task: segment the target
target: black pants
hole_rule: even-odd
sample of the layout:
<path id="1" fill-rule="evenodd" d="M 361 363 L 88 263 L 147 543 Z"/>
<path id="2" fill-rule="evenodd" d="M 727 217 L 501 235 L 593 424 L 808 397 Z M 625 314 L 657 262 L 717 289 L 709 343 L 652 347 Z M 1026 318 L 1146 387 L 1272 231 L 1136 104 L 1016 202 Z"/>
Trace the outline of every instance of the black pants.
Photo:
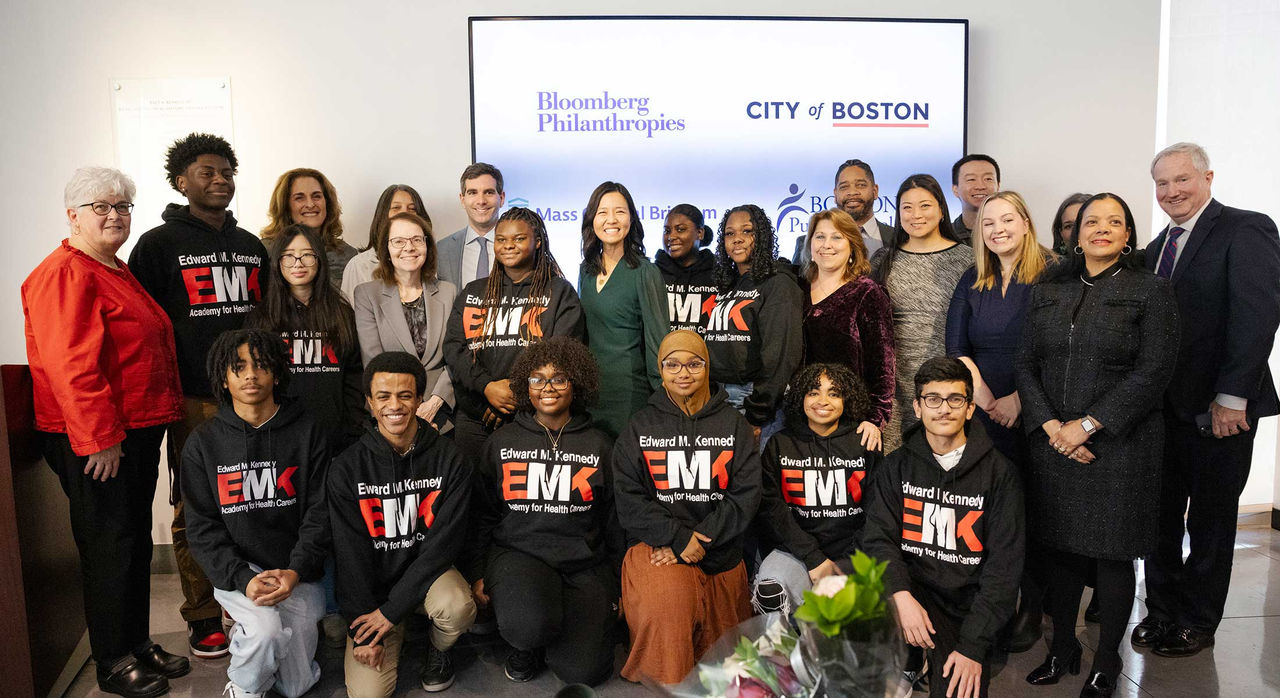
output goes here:
<path id="1" fill-rule="evenodd" d="M 610 566 L 606 564 L 572 574 L 562 574 L 538 559 L 519 551 L 500 549 L 490 561 L 485 576 L 486 590 L 490 593 L 501 636 L 516 649 L 527 650 L 545 648 L 547 665 L 564 683 L 600 684 L 613 674 L 614 654 L 612 629 L 618 617 L 616 605 L 619 595 L 619 584 Z"/>
<path id="2" fill-rule="evenodd" d="M 104 482 L 93 480 L 83 473 L 88 457 L 75 455 L 65 434 L 46 434 L 42 445 L 46 461 L 57 476 L 69 500 L 72 531 L 79 551 L 86 617 L 92 654 L 99 666 L 109 668 L 124 657 L 149 644 L 149 632 L 152 502 L 156 485 L 164 425 L 127 431 L 117 476 Z"/>
<path id="3" fill-rule="evenodd" d="M 458 409 L 455 414 L 453 432 L 455 445 L 464 461 L 474 469 L 478 475 L 482 465 L 483 447 L 492 430 L 485 426 L 483 422 Z"/>
<path id="4" fill-rule="evenodd" d="M 1135 583 L 1134 561 L 1097 559 L 1062 551 L 1046 551 L 1046 564 L 1049 575 L 1050 609 L 1054 630 L 1051 652 L 1062 659 L 1072 655 L 1080 648 L 1076 635 L 1076 623 L 1080 608 L 1083 589 L 1092 570 L 1097 569 L 1094 596 L 1099 602 L 1099 638 L 1092 670 L 1105 672 L 1114 679 L 1122 668 L 1119 645 L 1127 629 L 1127 623 L 1134 603 Z"/>
<path id="5" fill-rule="evenodd" d="M 1255 429 L 1222 439 L 1200 436 L 1197 427 L 1166 414 L 1166 444 L 1156 550 L 1145 562 L 1148 616 L 1212 634 L 1221 620 L 1229 587 L 1235 543 L 1239 498 L 1249 477 Z M 1185 530 L 1190 536 L 1190 555 L 1183 561 L 1184 512 Z"/>
<path id="6" fill-rule="evenodd" d="M 956 648 L 964 618 L 959 609 L 951 608 L 922 587 L 912 584 L 911 594 L 924 608 L 935 631 L 932 637 L 934 649 L 925 651 L 930 652 L 928 673 L 931 698 L 945 698 L 950 678 L 942 676 L 948 657 Z M 989 694 L 989 686 L 991 677 L 990 652 L 986 657 L 967 657 L 982 664 L 980 683 L 979 698 L 986 698 Z"/>

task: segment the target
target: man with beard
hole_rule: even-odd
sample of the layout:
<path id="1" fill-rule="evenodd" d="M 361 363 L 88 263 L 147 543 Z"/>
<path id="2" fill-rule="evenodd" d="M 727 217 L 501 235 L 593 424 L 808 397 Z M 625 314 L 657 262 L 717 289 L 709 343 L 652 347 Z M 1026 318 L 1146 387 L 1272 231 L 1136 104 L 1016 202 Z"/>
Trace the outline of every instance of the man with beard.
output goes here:
<path id="1" fill-rule="evenodd" d="M 880 248 L 894 246 L 894 227 L 877 220 L 873 214 L 879 191 L 873 172 L 869 164 L 859 159 L 851 159 L 844 162 L 837 170 L 833 193 L 837 208 L 849 213 L 862 229 L 863 240 L 866 246 L 868 259 Z M 810 251 L 805 248 L 805 235 L 798 237 L 792 260 L 803 270 L 810 259 Z"/>

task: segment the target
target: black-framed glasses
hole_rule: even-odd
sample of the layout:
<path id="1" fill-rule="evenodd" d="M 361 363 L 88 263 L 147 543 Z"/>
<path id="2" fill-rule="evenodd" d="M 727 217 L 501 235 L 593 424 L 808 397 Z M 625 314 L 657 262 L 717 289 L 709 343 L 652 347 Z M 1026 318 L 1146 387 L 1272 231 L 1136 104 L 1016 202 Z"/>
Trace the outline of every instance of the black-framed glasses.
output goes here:
<path id="1" fill-rule="evenodd" d="M 969 400 L 966 396 L 954 394 L 945 397 L 935 394 L 929 394 L 918 397 L 927 408 L 936 409 L 942 406 L 944 402 L 952 409 L 960 409 L 968 405 Z"/>
<path id="2" fill-rule="evenodd" d="M 669 374 L 676 375 L 680 373 L 682 369 L 687 369 L 690 375 L 697 375 L 702 373 L 706 367 L 706 362 L 701 359 L 695 359 L 688 362 L 684 363 L 671 359 L 666 359 L 661 362 L 661 366 L 664 371 Z"/>
<path id="3" fill-rule="evenodd" d="M 95 201 L 80 205 L 76 208 L 90 207 L 95 214 L 102 216 L 107 216 L 112 208 L 121 216 L 129 216 L 135 205 L 130 202 L 121 202 L 113 205 L 104 201 Z"/>
<path id="4" fill-rule="evenodd" d="M 316 266 L 318 262 L 318 255 L 311 252 L 305 252 L 300 255 L 296 255 L 289 253 L 285 253 L 280 256 L 280 263 L 282 266 L 291 267 L 300 265 L 307 268 Z"/>
<path id="5" fill-rule="evenodd" d="M 570 386 L 572 381 L 567 376 L 557 375 L 549 379 L 538 376 L 529 376 L 528 383 L 530 389 L 536 391 L 540 391 L 549 385 L 557 392 L 565 390 Z"/>

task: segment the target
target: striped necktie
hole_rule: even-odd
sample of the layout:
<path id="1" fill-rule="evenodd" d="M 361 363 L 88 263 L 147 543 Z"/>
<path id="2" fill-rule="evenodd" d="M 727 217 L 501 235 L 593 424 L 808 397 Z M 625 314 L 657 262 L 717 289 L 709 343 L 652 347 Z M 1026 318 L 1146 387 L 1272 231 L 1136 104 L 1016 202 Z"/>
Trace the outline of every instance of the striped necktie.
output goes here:
<path id="1" fill-rule="evenodd" d="M 1172 273 L 1177 254 L 1179 239 L 1185 231 L 1183 227 L 1174 227 L 1169 230 L 1166 243 L 1162 252 L 1157 269 L 1157 275 L 1163 278 L 1170 278 Z"/>

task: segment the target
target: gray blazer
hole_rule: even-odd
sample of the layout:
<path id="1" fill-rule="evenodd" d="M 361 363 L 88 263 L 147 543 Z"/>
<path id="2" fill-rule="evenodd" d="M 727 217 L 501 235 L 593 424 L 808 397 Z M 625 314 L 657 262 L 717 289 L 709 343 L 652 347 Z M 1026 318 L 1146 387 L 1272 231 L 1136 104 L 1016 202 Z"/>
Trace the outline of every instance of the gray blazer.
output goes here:
<path id="1" fill-rule="evenodd" d="M 465 244 L 469 227 L 464 227 L 436 243 L 437 251 L 437 273 L 440 280 L 450 283 L 456 288 L 461 287 L 460 281 L 462 270 L 462 251 Z"/>
<path id="2" fill-rule="evenodd" d="M 397 286 L 374 280 L 356 287 L 354 294 L 355 317 L 362 357 L 366 366 L 372 358 L 386 351 L 403 351 L 420 358 L 427 373 L 427 395 L 438 395 L 452 408 L 454 404 L 454 391 L 446 365 L 442 345 L 448 320 L 456 293 L 456 287 L 451 283 L 444 281 L 424 285 L 423 293 L 426 300 L 427 332 L 428 338 L 426 356 L 418 354 L 405 319 Z"/>

